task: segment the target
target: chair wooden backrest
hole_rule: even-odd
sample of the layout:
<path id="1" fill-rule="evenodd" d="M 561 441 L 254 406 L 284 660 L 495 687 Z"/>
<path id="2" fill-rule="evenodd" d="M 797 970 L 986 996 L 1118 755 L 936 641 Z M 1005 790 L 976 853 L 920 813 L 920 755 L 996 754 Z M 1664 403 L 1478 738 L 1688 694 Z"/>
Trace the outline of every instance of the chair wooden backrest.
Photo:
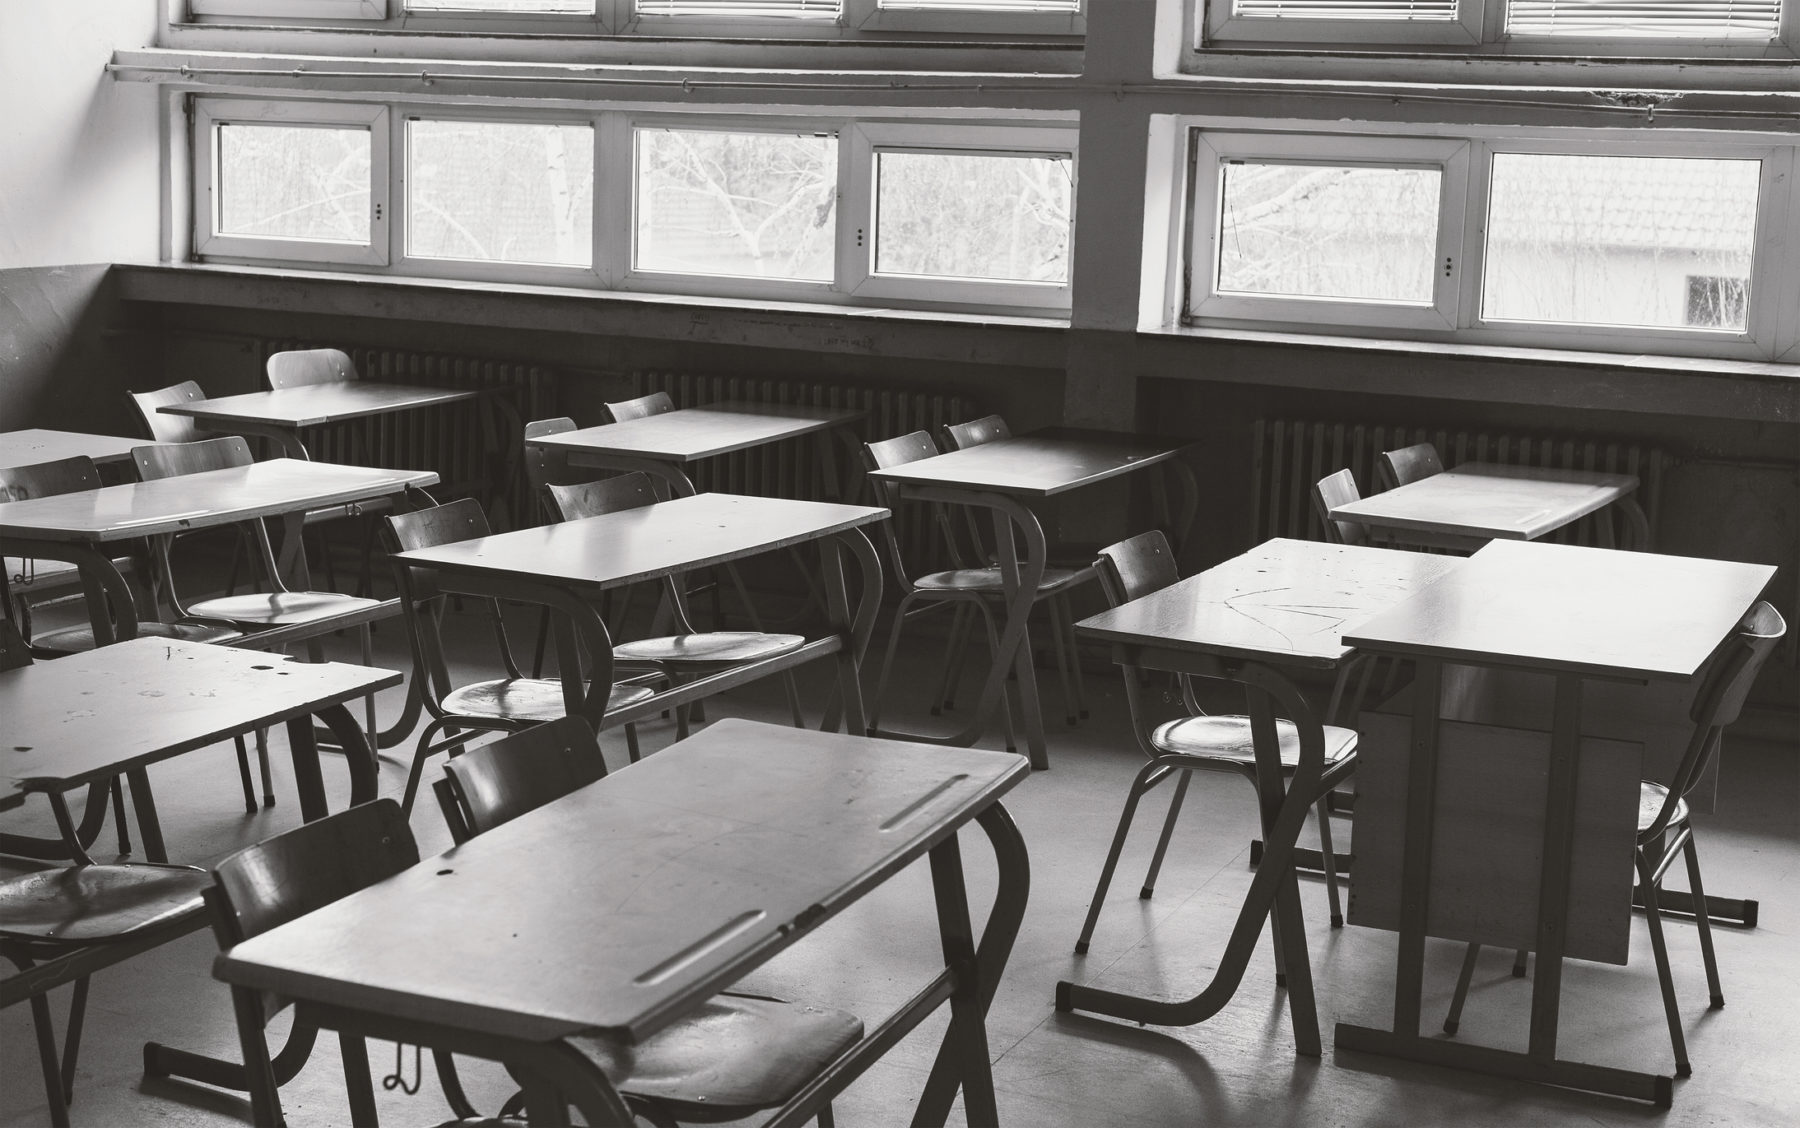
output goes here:
<path id="1" fill-rule="evenodd" d="M 1786 631 L 1786 623 L 1772 605 L 1761 600 L 1748 611 L 1738 628 L 1716 653 L 1703 673 L 1689 713 L 1696 729 L 1669 785 L 1669 796 L 1659 817 L 1648 831 L 1640 832 L 1640 840 L 1657 835 L 1673 815 L 1677 801 L 1701 779 L 1720 745 L 1723 729 L 1738 720 L 1745 700 L 1759 672 Z"/>
<path id="2" fill-rule="evenodd" d="M 133 448 L 131 453 L 141 480 L 146 481 L 175 477 L 221 469 L 252 465 L 254 458 L 244 437 L 235 435 L 184 443 L 154 444 Z"/>
<path id="3" fill-rule="evenodd" d="M 604 405 L 613 423 L 622 422 L 670 412 L 675 409 L 670 396 L 665 392 L 655 392 L 647 395 Z"/>
<path id="4" fill-rule="evenodd" d="M 1442 472 L 1444 467 L 1434 444 L 1422 443 L 1398 449 L 1382 452 L 1377 461 L 1377 480 L 1382 490 L 1392 489 Z"/>
<path id="5" fill-rule="evenodd" d="M 274 353 L 266 361 L 266 374 L 269 386 L 273 390 L 312 385 L 349 382 L 359 379 L 357 373 L 347 354 L 339 349 L 325 349 L 297 350 Z"/>
<path id="6" fill-rule="evenodd" d="M 1328 515 L 1333 507 L 1360 500 L 1360 493 L 1351 471 L 1344 468 L 1320 480 L 1315 485 L 1312 496 L 1315 511 L 1324 528 L 1327 540 L 1332 543 L 1361 546 L 1370 543 L 1366 526 L 1357 522 L 1334 520 Z"/>
<path id="7" fill-rule="evenodd" d="M 894 467 L 937 456 L 941 453 L 936 442 L 928 432 L 919 430 L 888 439 L 864 444 L 862 455 L 864 470 L 869 471 Z M 904 593 L 912 590 L 896 532 L 896 519 L 878 522 L 877 528 L 887 551 L 894 579 Z M 932 517 L 947 546 L 953 566 L 959 569 L 969 567 L 969 557 L 958 540 L 947 508 L 943 504 L 931 503 Z M 871 477 L 865 477 L 873 492 L 875 504 L 897 512 L 903 500 L 901 486 Z"/>
<path id="8" fill-rule="evenodd" d="M 8 615 L 0 619 L 0 672 L 22 668 L 34 664 L 29 648 L 19 628 Z"/>
<path id="9" fill-rule="evenodd" d="M 1101 586 L 1110 606 L 1115 607 L 1174 584 L 1180 579 L 1173 552 L 1165 536 L 1160 530 L 1153 529 L 1099 550 L 1095 566 Z"/>
<path id="10" fill-rule="evenodd" d="M 942 430 L 947 449 L 955 451 L 1011 437 L 1010 429 L 1003 418 L 996 414 L 961 423 L 945 425 Z"/>
<path id="11" fill-rule="evenodd" d="M 190 380 L 153 391 L 129 394 L 145 426 L 149 438 L 158 443 L 182 443 L 198 441 L 207 435 L 190 417 L 160 413 L 158 409 L 163 406 L 193 402 L 207 398 L 198 383 Z"/>
<path id="12" fill-rule="evenodd" d="M 0 467 L 0 500 L 13 501 L 52 496 L 100 488 L 101 482 L 96 465 L 86 455 L 25 466 Z"/>
<path id="13" fill-rule="evenodd" d="M 445 776 L 433 785 L 454 842 L 459 844 L 606 776 L 607 770 L 596 736 L 584 718 L 572 715 L 519 732 L 462 753 L 445 765 Z"/>
<path id="14" fill-rule="evenodd" d="M 575 520 L 647 506 L 657 501 L 652 480 L 642 472 L 630 472 L 610 478 L 567 485 L 552 483 L 547 487 L 554 506 L 563 521 Z"/>
<path id="15" fill-rule="evenodd" d="M 420 854 L 406 818 L 395 799 L 383 797 L 304 824 L 232 854 L 214 866 L 214 886 L 206 897 L 213 911 L 213 927 L 222 949 L 229 947 L 330 904 L 417 864 Z M 286 1003 L 281 997 L 264 994 L 264 1019 L 271 1017 Z"/>
<path id="16" fill-rule="evenodd" d="M 539 446 L 528 440 L 571 432 L 579 428 L 571 417 L 556 417 L 526 422 L 523 428 L 524 448 L 523 464 L 529 490 L 543 508 L 546 516 L 555 519 L 556 513 L 545 488 L 551 483 L 566 484 L 589 479 L 599 472 L 572 467 L 565 451 Z"/>

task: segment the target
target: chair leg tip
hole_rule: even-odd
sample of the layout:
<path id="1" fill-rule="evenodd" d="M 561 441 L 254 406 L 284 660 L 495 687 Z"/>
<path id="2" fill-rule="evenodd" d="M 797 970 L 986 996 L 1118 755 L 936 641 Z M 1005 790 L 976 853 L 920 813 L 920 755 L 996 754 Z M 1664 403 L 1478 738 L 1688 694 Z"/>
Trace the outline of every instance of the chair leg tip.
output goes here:
<path id="1" fill-rule="evenodd" d="M 1711 995 L 1711 1009 L 1717 1010 L 1722 1009 L 1725 1005 L 1725 1001 L 1723 995 Z"/>
<path id="2" fill-rule="evenodd" d="M 273 808 L 276 804 L 276 798 L 272 795 L 265 795 L 261 804 L 266 808 Z"/>
<path id="3" fill-rule="evenodd" d="M 1443 1025 L 1444 1034 L 1454 1036 L 1457 1032 L 1459 1027 L 1459 1023 L 1454 1021 L 1446 1021 Z"/>
<path id="4" fill-rule="evenodd" d="M 1089 945 L 1087 941 L 1078 941 L 1073 948 L 1076 955 L 1086 955 L 1089 949 Z"/>
<path id="5" fill-rule="evenodd" d="M 1275 975 L 1275 983 L 1278 988 L 1285 988 L 1287 985 L 1287 976 L 1281 972 Z"/>
<path id="6" fill-rule="evenodd" d="M 1677 1062 L 1674 1075 L 1678 1078 L 1686 1078 L 1691 1077 L 1692 1072 L 1690 1063 L 1686 1062 Z"/>
<path id="7" fill-rule="evenodd" d="M 1154 892 L 1154 886 L 1146 885 L 1141 888 L 1139 894 L 1139 899 L 1144 900 L 1152 899 Z"/>
<path id="8" fill-rule="evenodd" d="M 1330 927 L 1333 929 L 1342 929 L 1344 920 L 1341 914 L 1333 913 L 1330 917 Z"/>

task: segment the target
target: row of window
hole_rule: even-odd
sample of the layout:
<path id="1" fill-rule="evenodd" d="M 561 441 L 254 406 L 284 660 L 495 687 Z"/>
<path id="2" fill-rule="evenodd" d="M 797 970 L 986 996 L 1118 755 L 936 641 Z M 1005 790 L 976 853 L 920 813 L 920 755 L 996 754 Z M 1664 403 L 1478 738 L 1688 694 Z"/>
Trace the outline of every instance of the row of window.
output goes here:
<path id="1" fill-rule="evenodd" d="M 1573 51 L 1753 53 L 1795 43 L 1796 0 L 1193 0 L 1186 14 L 1192 46 L 1270 43 L 1409 46 L 1459 50 L 1514 49 L 1553 54 Z M 585 30 L 601 34 L 681 34 L 723 25 L 761 25 L 765 34 L 803 35 L 834 27 L 851 30 L 1047 34 L 1082 33 L 1089 0 L 188 0 L 189 18 L 352 20 L 428 29 L 445 21 L 476 20 L 498 28 L 512 22 L 525 30 Z"/>
<path id="2" fill-rule="evenodd" d="M 578 286 L 824 301 L 906 302 L 979 308 L 1066 310 L 1075 164 L 1073 128 L 1030 128 L 870 121 L 716 118 L 601 113 L 584 116 L 482 114 L 397 106 L 202 99 L 195 106 L 195 252 L 210 259 L 335 264 L 405 274 L 489 278 Z"/>
<path id="3" fill-rule="evenodd" d="M 1077 152 L 1073 126 L 604 113 L 583 116 L 204 98 L 195 100 L 194 251 L 208 260 L 323 264 L 388 272 L 655 292 L 1049 314 L 1068 311 Z M 1607 133 L 1443 137 L 1212 129 L 1195 126 L 1187 134 L 1190 181 L 1167 253 L 1178 284 L 1166 316 L 1193 324 L 1767 358 L 1791 349 L 1800 276 L 1800 178 L 1792 139 L 1736 144 Z"/>

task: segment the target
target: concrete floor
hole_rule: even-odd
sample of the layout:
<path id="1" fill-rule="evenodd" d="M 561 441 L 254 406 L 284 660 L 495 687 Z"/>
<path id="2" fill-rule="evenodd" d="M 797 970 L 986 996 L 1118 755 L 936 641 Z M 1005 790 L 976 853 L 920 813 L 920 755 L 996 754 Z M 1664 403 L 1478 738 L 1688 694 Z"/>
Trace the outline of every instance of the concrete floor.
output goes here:
<path id="1" fill-rule="evenodd" d="M 1060 977 L 1169 998 L 1195 994 L 1212 970 L 1249 881 L 1248 844 L 1256 826 L 1251 790 L 1237 775 L 1199 775 L 1153 901 L 1136 898 L 1161 802 L 1148 804 L 1086 958 L 1070 954 L 1130 777 L 1140 765 L 1115 675 L 1090 674 L 1092 718 L 1074 730 L 1052 721 L 1052 771 L 1036 774 L 1006 799 L 1031 849 L 1031 907 L 987 1024 L 1003 1121 L 1021 1126 L 1302 1125 L 1800 1124 L 1800 776 L 1795 747 L 1729 743 L 1717 814 L 1696 820 L 1710 890 L 1762 901 L 1759 929 L 1715 929 L 1728 1008 L 1711 1012 L 1694 928 L 1676 921 L 1669 941 L 1695 1075 L 1677 1085 L 1673 1109 L 1333 1051 L 1330 1030 L 1339 1019 L 1382 1025 L 1391 1003 L 1393 935 L 1354 927 L 1327 930 L 1322 885 L 1303 880 L 1302 893 L 1325 1048 L 1322 1060 L 1298 1059 L 1265 943 L 1231 1004 L 1207 1023 L 1188 1029 L 1153 1029 L 1053 1012 L 1052 989 Z M 243 1096 L 141 1077 L 140 1046 L 147 1038 L 227 1057 L 237 1053 L 228 993 L 208 975 L 214 940 L 205 931 L 95 976 L 72 1116 L 82 1125 L 224 1125 L 249 1119 Z M 918 864 L 758 972 L 745 987 L 879 1016 L 908 996 L 939 961 L 927 871 Z M 1566 1058 L 1669 1073 L 1672 1063 L 1644 921 L 1635 920 L 1629 967 L 1571 963 L 1565 974 L 1562 1046 Z M 298 810 L 282 754 L 275 755 L 278 806 L 246 817 L 229 744 L 161 764 L 151 772 L 173 857 L 202 864 L 295 823 Z M 943 1027 L 935 1021 L 909 1038 L 837 1100 L 838 1122 L 848 1128 L 907 1124 Z M 1493 952 L 1480 967 L 1460 1037 L 1470 1042 L 1523 1049 L 1530 986 L 1509 976 L 1510 956 Z M 0 1014 L 0 1127 L 46 1122 L 27 1007 Z M 295 1128 L 347 1122 L 335 1044 L 327 1038 L 281 1098 Z M 449 1113 L 429 1074 L 417 1095 L 377 1090 L 386 1123 L 435 1124 Z M 1434 942 L 1428 950 L 1427 1026 L 1447 1005 L 1461 946 Z M 887 722 L 928 724 L 917 687 L 939 655 L 923 646 L 907 661 L 915 698 L 889 706 Z M 978 917 L 991 893 L 993 867 L 982 836 L 970 831 L 963 849 Z M 511 1088 L 495 1068 L 470 1062 L 463 1076 L 479 1106 L 494 1109 Z M 782 719 L 778 693 L 719 698 L 712 714 Z M 424 853 L 447 847 L 447 836 L 427 795 L 411 819 Z M 400 795 L 409 750 L 395 749 L 382 762 L 382 793 Z M 401 664 L 400 632 L 379 633 L 379 662 Z M 49 821 L 36 809 L 6 815 L 7 829 L 33 829 Z M 393 1047 L 370 1047 L 377 1074 L 391 1070 Z M 647 749 L 674 739 L 670 724 L 645 731 Z M 1049 716 L 1062 715 L 1052 673 L 1044 678 Z M 346 784 L 330 761 L 326 776 L 338 800 Z M 609 763 L 623 764 L 622 741 L 607 740 Z M 804 686 L 815 709 L 823 680 Z M 53 997 L 60 1027 L 66 990 Z"/>

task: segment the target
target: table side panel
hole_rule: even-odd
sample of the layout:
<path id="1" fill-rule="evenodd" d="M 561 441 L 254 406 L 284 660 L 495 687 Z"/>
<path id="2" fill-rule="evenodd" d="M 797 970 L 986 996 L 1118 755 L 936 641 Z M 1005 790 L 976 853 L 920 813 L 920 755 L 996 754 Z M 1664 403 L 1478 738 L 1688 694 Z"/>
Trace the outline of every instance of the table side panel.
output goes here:
<path id="1" fill-rule="evenodd" d="M 591 1028 L 641 1039 L 839 911 L 979 813 L 1030 772 L 1023 757 L 797 730 L 728 719 L 691 738 L 381 884 L 234 948 L 214 965 L 221 979 L 298 996 L 540 1041 Z"/>

